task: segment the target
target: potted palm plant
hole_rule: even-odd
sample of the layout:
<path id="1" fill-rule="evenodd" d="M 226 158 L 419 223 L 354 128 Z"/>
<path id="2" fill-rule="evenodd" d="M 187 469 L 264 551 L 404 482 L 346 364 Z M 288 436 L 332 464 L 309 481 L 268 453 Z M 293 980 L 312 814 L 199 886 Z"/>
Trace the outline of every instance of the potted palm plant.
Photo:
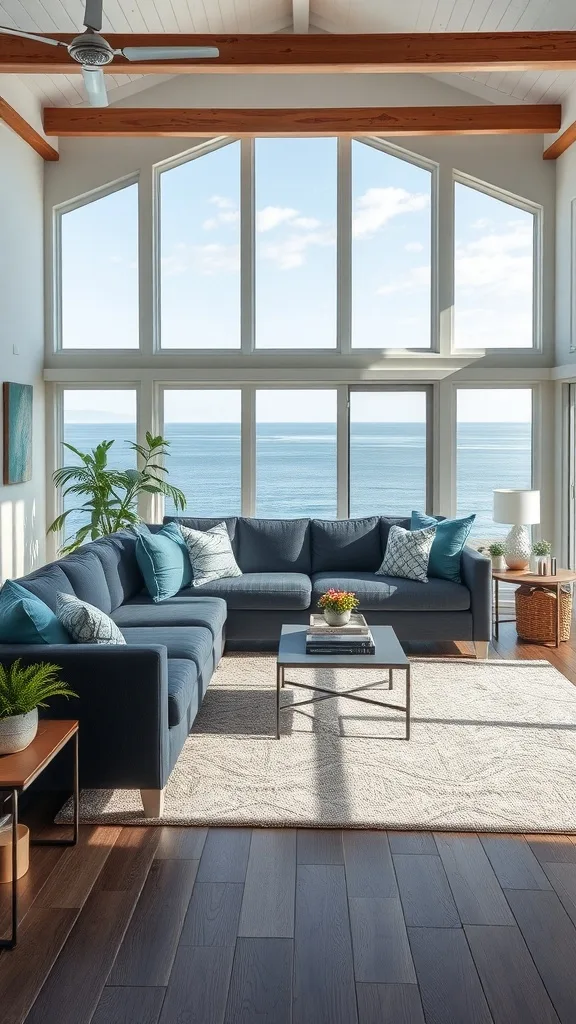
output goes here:
<path id="1" fill-rule="evenodd" d="M 78 697 L 58 676 L 60 666 L 43 662 L 23 667 L 19 658 L 8 666 L 0 665 L 0 755 L 12 753 L 25 749 L 35 738 L 38 727 L 38 707 L 48 707 L 46 701 L 53 696 Z"/>
<path id="2" fill-rule="evenodd" d="M 79 501 L 59 515 L 47 530 L 56 533 L 64 529 L 69 515 L 79 512 L 86 521 L 72 537 L 66 538 L 60 554 L 67 554 L 75 550 L 88 539 L 93 540 L 124 528 L 132 527 L 141 521 L 137 511 L 138 498 L 143 493 L 161 494 L 171 499 L 178 510 L 185 509 L 186 500 L 182 491 L 168 483 L 163 477 L 168 471 L 161 461 L 168 454 L 169 442 L 162 437 L 146 432 L 146 446 L 131 441 L 129 447 L 139 456 L 140 468 L 121 470 L 111 468 L 108 464 L 108 453 L 115 441 L 103 441 L 89 452 L 83 452 L 66 442 L 63 446 L 75 455 L 79 463 L 62 467 L 53 474 L 55 487 L 62 488 L 63 500 L 70 496 Z"/>

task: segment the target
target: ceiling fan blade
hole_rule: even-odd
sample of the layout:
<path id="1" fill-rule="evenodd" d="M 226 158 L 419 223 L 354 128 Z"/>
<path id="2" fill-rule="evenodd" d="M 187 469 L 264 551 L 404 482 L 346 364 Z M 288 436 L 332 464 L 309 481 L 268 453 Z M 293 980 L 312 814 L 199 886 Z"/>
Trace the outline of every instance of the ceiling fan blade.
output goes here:
<path id="1" fill-rule="evenodd" d="M 108 99 L 105 82 L 104 74 L 101 68 L 94 68 L 83 66 L 82 73 L 85 89 L 91 106 L 96 107 L 104 107 L 108 106 Z"/>
<path id="2" fill-rule="evenodd" d="M 100 33 L 102 26 L 103 0 L 86 0 L 84 22 L 84 26 Z"/>
<path id="3" fill-rule="evenodd" d="M 28 39 L 55 46 L 66 46 L 66 44 L 58 40 L 47 37 L 41 35 L 13 29 L 4 26 L 0 26 L 0 33 Z"/>
<path id="4" fill-rule="evenodd" d="M 215 47 L 125 47 L 117 52 L 130 61 L 185 59 L 200 58 L 214 58 L 219 56 L 219 49 Z"/>

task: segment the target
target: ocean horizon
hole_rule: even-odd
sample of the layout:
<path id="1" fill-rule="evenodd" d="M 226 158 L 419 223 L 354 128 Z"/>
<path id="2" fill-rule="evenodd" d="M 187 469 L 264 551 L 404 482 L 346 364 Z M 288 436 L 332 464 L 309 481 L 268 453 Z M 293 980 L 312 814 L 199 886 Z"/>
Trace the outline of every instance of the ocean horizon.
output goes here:
<path id="1" fill-rule="evenodd" d="M 334 423 L 258 423 L 256 441 L 256 516 L 336 518 L 336 427 Z M 409 515 L 413 509 L 425 509 L 426 450 L 425 423 L 370 423 L 350 424 L 350 515 Z M 492 523 L 492 490 L 498 487 L 531 487 L 531 424 L 525 423 L 462 423 L 457 426 L 457 497 L 459 514 L 477 514 L 471 537 L 475 540 L 506 535 L 508 526 Z M 240 515 L 240 425 L 236 423 L 165 423 L 164 435 L 170 442 L 169 481 L 186 493 L 188 504 L 185 514 L 193 516 Z M 117 439 L 109 455 L 109 464 L 119 468 L 133 464 L 126 443 L 135 440 L 134 423 L 70 423 L 65 424 L 64 439 L 81 450 L 91 449 L 102 440 Z M 68 534 L 79 527 L 79 517 L 69 517 Z M 172 502 L 166 501 L 166 514 L 174 514 Z"/>

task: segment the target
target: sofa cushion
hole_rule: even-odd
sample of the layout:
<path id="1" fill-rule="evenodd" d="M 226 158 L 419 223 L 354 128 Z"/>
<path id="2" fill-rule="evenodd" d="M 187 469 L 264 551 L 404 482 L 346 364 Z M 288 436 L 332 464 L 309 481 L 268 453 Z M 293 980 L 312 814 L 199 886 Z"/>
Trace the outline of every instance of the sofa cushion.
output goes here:
<path id="1" fill-rule="evenodd" d="M 112 610 L 110 592 L 102 563 L 91 545 L 63 559 L 60 563 L 61 567 L 72 585 L 75 595 L 81 600 L 89 603 L 109 615 Z"/>
<path id="2" fill-rule="evenodd" d="M 446 580 L 432 579 L 426 584 L 402 578 L 383 576 L 365 572 L 352 572 L 330 573 L 326 572 L 313 575 L 312 605 L 316 607 L 319 597 L 331 587 L 355 592 L 360 602 L 359 611 L 404 611 L 413 612 L 459 611 L 470 609 L 470 592 L 465 586 Z"/>
<path id="3" fill-rule="evenodd" d="M 238 544 L 238 562 L 243 573 L 272 572 L 294 572 L 310 574 L 311 569 L 310 544 L 310 519 L 267 519 L 239 518 L 237 526 Z"/>
<path id="4" fill-rule="evenodd" d="M 379 520 L 377 516 L 356 519 L 338 520 L 326 520 L 312 519 L 311 524 L 311 559 L 313 572 L 330 571 L 345 571 L 354 570 L 375 572 L 382 560 L 382 552 Z"/>
<path id="5" fill-rule="evenodd" d="M 142 646 L 147 644 L 166 645 L 168 658 L 182 659 L 194 662 L 199 674 L 210 657 L 213 647 L 213 638 L 210 630 L 202 627 L 176 626 L 169 627 L 127 627 L 122 630 L 123 635 L 128 645 Z"/>
<path id="6" fill-rule="evenodd" d="M 156 627 L 165 626 L 201 626 L 209 629 L 214 637 L 220 634 L 225 624 L 227 609 L 226 602 L 220 598 L 212 597 L 205 598 L 198 596 L 189 588 L 160 604 L 155 604 L 148 594 L 138 595 L 113 612 L 112 617 L 120 628 L 144 626 Z"/>
<path id="7" fill-rule="evenodd" d="M 218 580 L 202 586 L 202 595 L 220 596 L 225 599 L 229 609 L 259 610 L 263 611 L 274 610 L 295 610 L 308 608 L 310 604 L 311 588 L 310 578 L 306 575 L 297 573 L 246 573 L 239 577 Z"/>
<path id="8" fill-rule="evenodd" d="M 136 557 L 148 592 L 154 602 L 160 603 L 175 595 L 179 590 L 190 585 L 192 573 L 188 551 L 179 527 L 173 523 L 168 523 L 158 532 L 152 533 L 144 526 L 138 530 L 136 545 Z"/>
<path id="9" fill-rule="evenodd" d="M 411 520 L 411 530 L 421 530 L 434 525 L 436 532 L 430 553 L 428 568 L 428 576 L 461 582 L 460 567 L 462 552 L 475 520 L 475 513 L 464 518 L 446 519 L 440 519 L 413 510 Z"/>
<path id="10" fill-rule="evenodd" d="M 59 620 L 75 642 L 81 644 L 125 645 L 125 640 L 119 629 L 110 617 L 99 608 L 72 595 L 58 593 L 56 612 Z"/>
<path id="11" fill-rule="evenodd" d="M 52 611 L 56 613 L 57 593 L 65 593 L 72 596 L 76 596 L 73 586 L 61 567 L 61 563 L 51 563 L 16 581 L 24 588 L 44 602 Z"/>
<path id="12" fill-rule="evenodd" d="M 94 552 L 101 561 L 109 589 L 112 611 L 143 589 L 144 581 L 136 557 L 136 534 L 128 530 L 124 530 L 105 538 L 101 538 L 90 545 L 90 550 Z"/>
<path id="13" fill-rule="evenodd" d="M 187 549 L 192 570 L 192 588 L 199 588 L 221 579 L 225 579 L 242 576 L 242 572 L 237 563 L 225 523 L 223 522 L 205 531 L 199 531 L 183 526 L 179 526 Z"/>
<path id="14" fill-rule="evenodd" d="M 34 645 L 55 644 L 67 644 L 71 642 L 70 637 L 52 610 L 39 598 L 14 581 L 6 580 L 0 591 L 0 644 L 30 644 Z"/>
<path id="15" fill-rule="evenodd" d="M 168 726 L 172 727 L 177 725 L 188 716 L 188 710 L 192 701 L 194 701 L 196 711 L 199 702 L 198 695 L 198 671 L 195 663 L 188 659 L 169 659 L 168 664 Z"/>
<path id="16" fill-rule="evenodd" d="M 386 550 L 390 528 L 393 525 L 398 525 L 405 529 L 411 529 L 411 519 L 408 517 L 393 517 L 389 516 L 380 518 L 380 530 L 382 550 L 383 556 L 384 556 Z"/>

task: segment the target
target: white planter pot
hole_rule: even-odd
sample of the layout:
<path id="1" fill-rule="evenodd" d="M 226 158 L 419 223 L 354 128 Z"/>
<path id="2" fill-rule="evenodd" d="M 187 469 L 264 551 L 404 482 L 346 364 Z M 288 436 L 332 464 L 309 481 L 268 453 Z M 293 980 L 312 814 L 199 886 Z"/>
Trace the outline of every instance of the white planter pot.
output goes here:
<path id="1" fill-rule="evenodd" d="M 38 728 L 38 710 L 36 708 L 25 714 L 8 717 L 0 719 L 0 755 L 14 753 L 25 749 L 35 738 Z"/>
<path id="2" fill-rule="evenodd" d="M 501 572 L 506 570 L 506 563 L 505 559 L 503 555 L 493 556 L 491 558 L 492 567 L 494 571 Z"/>
<path id="3" fill-rule="evenodd" d="M 337 612 L 331 609 L 324 609 L 324 617 L 328 625 L 336 627 L 345 625 L 350 621 L 351 611 Z"/>

